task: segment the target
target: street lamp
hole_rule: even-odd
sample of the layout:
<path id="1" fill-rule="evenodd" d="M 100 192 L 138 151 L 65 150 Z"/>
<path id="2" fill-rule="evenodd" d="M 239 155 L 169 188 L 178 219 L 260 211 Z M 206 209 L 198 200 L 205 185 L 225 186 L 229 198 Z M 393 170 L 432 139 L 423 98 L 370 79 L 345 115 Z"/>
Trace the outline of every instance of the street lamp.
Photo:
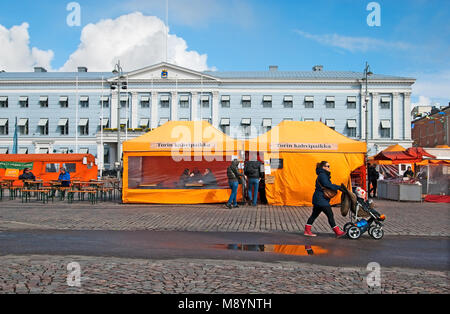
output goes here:
<path id="1" fill-rule="evenodd" d="M 117 175 L 118 178 L 120 178 L 121 154 L 121 144 L 120 131 L 121 127 L 120 122 L 120 93 L 121 89 L 127 89 L 127 85 L 126 82 L 121 82 L 124 78 L 123 74 L 123 70 L 120 64 L 120 59 L 112 72 L 115 75 L 117 75 L 117 83 L 111 83 L 111 90 L 113 90 L 117 88 L 117 161 L 119 164 Z"/>
<path id="2" fill-rule="evenodd" d="M 365 97 L 364 101 L 365 105 L 365 137 L 366 147 L 368 150 L 368 139 L 369 135 L 368 128 L 369 124 L 368 123 L 368 76 L 374 75 L 373 74 L 373 72 L 371 72 L 368 62 L 366 62 L 366 65 L 364 71 L 364 76 L 363 80 L 365 81 Z M 369 186 L 370 184 L 368 178 L 368 152 L 367 150 L 366 157 L 366 163 L 365 161 L 366 169 L 366 176 L 367 192 L 369 192 Z"/>

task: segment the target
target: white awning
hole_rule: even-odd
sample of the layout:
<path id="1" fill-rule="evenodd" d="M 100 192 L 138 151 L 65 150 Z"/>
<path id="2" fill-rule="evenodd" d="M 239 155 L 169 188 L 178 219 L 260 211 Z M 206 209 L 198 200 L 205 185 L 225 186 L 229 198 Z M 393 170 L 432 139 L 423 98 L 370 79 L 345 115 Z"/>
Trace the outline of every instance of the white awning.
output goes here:
<path id="1" fill-rule="evenodd" d="M 21 118 L 20 120 L 19 118 L 18 125 L 19 126 L 25 126 L 28 122 L 28 118 Z"/>
<path id="2" fill-rule="evenodd" d="M 20 96 L 19 99 L 20 102 L 24 102 L 28 101 L 28 97 L 26 96 Z"/>
<path id="3" fill-rule="evenodd" d="M 89 101 L 89 97 L 87 96 L 82 96 L 78 99 L 80 100 L 78 101 L 85 102 Z"/>
<path id="4" fill-rule="evenodd" d="M 242 96 L 242 101 L 251 101 L 251 96 Z"/>
<path id="5" fill-rule="evenodd" d="M 44 102 L 48 101 L 48 96 L 40 96 L 39 100 L 40 102 Z"/>
<path id="6" fill-rule="evenodd" d="M 107 118 L 103 118 L 103 125 L 101 126 L 106 127 L 108 125 L 109 119 Z M 102 124 L 102 119 L 100 119 L 100 124 Z"/>
<path id="7" fill-rule="evenodd" d="M 7 154 L 8 152 L 8 148 L 0 148 L 0 154 Z"/>
<path id="8" fill-rule="evenodd" d="M 326 102 L 335 102 L 335 97 L 333 96 L 327 96 L 326 98 Z"/>
<path id="9" fill-rule="evenodd" d="M 46 126 L 48 123 L 48 119 L 44 118 L 41 118 L 38 123 L 38 126 L 41 127 Z"/>
<path id="10" fill-rule="evenodd" d="M 272 125 L 272 119 L 270 118 L 265 118 L 262 123 L 263 127 L 271 127 Z"/>
<path id="11" fill-rule="evenodd" d="M 227 126 L 231 125 L 230 124 L 230 118 L 222 118 L 220 122 L 220 125 Z"/>
<path id="12" fill-rule="evenodd" d="M 3 118 L 1 119 L 0 120 L 0 126 L 4 127 L 8 122 L 8 119 L 4 118 Z"/>
<path id="13" fill-rule="evenodd" d="M 68 120 L 67 118 L 61 118 L 60 120 L 59 118 L 58 125 L 59 126 L 65 126 L 67 124 Z"/>
<path id="14" fill-rule="evenodd" d="M 150 101 L 150 97 L 148 96 L 142 96 L 141 98 L 141 102 L 149 102 Z"/>
<path id="15" fill-rule="evenodd" d="M 357 101 L 357 97 L 355 96 L 348 96 L 347 98 L 347 102 L 350 103 L 356 103 Z"/>
<path id="16" fill-rule="evenodd" d="M 4 102 L 8 101 L 8 97 L 6 96 L 0 96 L 0 102 Z"/>
<path id="17" fill-rule="evenodd" d="M 241 121 L 241 125 L 251 125 L 251 118 L 243 118 Z"/>
<path id="18" fill-rule="evenodd" d="M 68 101 L 68 97 L 66 96 L 61 96 L 59 99 L 60 102 L 67 102 Z"/>
<path id="19" fill-rule="evenodd" d="M 28 154 L 28 148 L 19 148 L 18 150 L 18 154 Z"/>
<path id="20" fill-rule="evenodd" d="M 201 97 L 201 101 L 204 102 L 205 101 L 209 101 L 210 97 L 207 95 L 202 95 Z"/>
<path id="21" fill-rule="evenodd" d="M 268 95 L 264 96 L 263 97 L 263 101 L 266 102 L 271 102 L 272 100 L 272 96 Z"/>
<path id="22" fill-rule="evenodd" d="M 230 96 L 228 95 L 225 95 L 221 96 L 221 101 L 230 101 Z"/>
<path id="23" fill-rule="evenodd" d="M 284 102 L 293 102 L 293 96 L 284 96 Z"/>
<path id="24" fill-rule="evenodd" d="M 351 120 L 347 120 L 347 127 L 350 128 L 356 128 L 357 126 L 356 120 L 352 119 Z"/>
<path id="25" fill-rule="evenodd" d="M 139 124 L 139 126 L 147 127 L 149 124 L 149 119 L 147 118 L 141 118 Z"/>
<path id="26" fill-rule="evenodd" d="M 167 118 L 160 118 L 159 125 L 160 126 L 168 122 L 170 120 Z"/>
<path id="27" fill-rule="evenodd" d="M 183 96 L 180 96 L 180 101 L 183 102 L 188 102 L 189 100 L 189 96 L 185 95 L 181 95 Z"/>
<path id="28" fill-rule="evenodd" d="M 305 97 L 304 101 L 307 102 L 314 102 L 314 96 L 305 96 Z"/>
<path id="29" fill-rule="evenodd" d="M 89 149 L 87 148 L 80 148 L 79 150 L 79 154 L 88 154 L 89 153 Z"/>
<path id="30" fill-rule="evenodd" d="M 101 96 L 100 101 L 105 102 L 109 101 L 109 96 Z"/>
<path id="31" fill-rule="evenodd" d="M 387 129 L 391 128 L 391 121 L 389 120 L 381 120 L 381 126 L 383 129 Z"/>
<path id="32" fill-rule="evenodd" d="M 128 119 L 126 118 L 121 118 L 120 121 L 120 125 L 127 125 L 128 123 Z"/>
<path id="33" fill-rule="evenodd" d="M 335 120 L 333 119 L 327 119 L 326 121 L 326 125 L 329 127 L 335 127 Z"/>
<path id="34" fill-rule="evenodd" d="M 391 102 L 391 98 L 389 97 L 381 97 L 381 102 L 384 103 L 390 103 Z"/>
<path id="35" fill-rule="evenodd" d="M 162 101 L 169 101 L 169 99 L 170 99 L 168 95 L 162 95 L 160 99 Z"/>
<path id="36" fill-rule="evenodd" d="M 79 126 L 86 126 L 88 123 L 89 119 L 83 118 L 84 119 L 80 119 L 79 122 Z"/>
<path id="37" fill-rule="evenodd" d="M 120 98 L 121 103 L 122 102 L 125 102 L 129 100 L 129 97 L 127 95 L 123 96 L 123 94 Z"/>
<path id="38" fill-rule="evenodd" d="M 49 148 L 39 148 L 38 153 L 41 154 L 48 154 L 49 152 Z"/>

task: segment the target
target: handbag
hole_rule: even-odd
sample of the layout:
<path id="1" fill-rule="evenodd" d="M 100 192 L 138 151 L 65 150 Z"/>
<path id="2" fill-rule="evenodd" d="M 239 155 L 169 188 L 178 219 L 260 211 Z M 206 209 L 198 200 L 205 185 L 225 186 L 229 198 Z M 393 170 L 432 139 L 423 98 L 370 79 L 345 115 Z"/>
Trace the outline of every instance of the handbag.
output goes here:
<path id="1" fill-rule="evenodd" d="M 323 187 L 317 179 L 317 182 L 322 189 L 323 193 L 325 198 L 329 200 L 336 196 L 337 195 L 337 191 L 334 191 L 330 189 Z"/>

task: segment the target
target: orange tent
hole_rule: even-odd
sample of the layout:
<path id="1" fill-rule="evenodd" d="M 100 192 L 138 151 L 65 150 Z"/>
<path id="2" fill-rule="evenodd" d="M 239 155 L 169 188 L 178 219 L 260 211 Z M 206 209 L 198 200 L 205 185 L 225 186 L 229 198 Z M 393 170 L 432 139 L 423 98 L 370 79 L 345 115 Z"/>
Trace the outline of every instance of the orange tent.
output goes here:
<path id="1" fill-rule="evenodd" d="M 137 138 L 124 142 L 123 147 L 124 170 L 123 175 L 123 203 L 154 203 L 177 204 L 217 203 L 227 202 L 231 192 L 228 183 L 226 170 L 233 158 L 238 159 L 242 143 L 229 137 L 205 121 L 170 121 L 158 128 Z M 211 174 L 205 175 L 208 168 Z M 187 171 L 187 176 L 183 175 L 183 171 Z M 241 197 L 242 193 L 237 196 Z"/>
<path id="2" fill-rule="evenodd" d="M 328 161 L 331 166 L 332 183 L 340 185 L 342 183 L 350 187 L 350 175 L 352 171 L 364 165 L 366 151 L 366 143 L 350 139 L 331 129 L 321 122 L 310 122 L 284 121 L 267 133 L 255 139 L 246 142 L 246 151 L 257 151 L 264 154 L 264 158 L 266 190 L 266 196 L 269 204 L 278 205 L 285 205 L 310 206 L 315 188 L 315 181 L 317 176 L 315 172 L 316 164 L 321 161 Z M 336 204 L 340 202 L 340 192 L 336 197 L 331 200 L 331 204 Z"/>
<path id="3" fill-rule="evenodd" d="M 45 181 L 57 180 L 59 175 L 59 171 L 61 167 L 65 167 L 70 174 L 72 179 L 79 178 L 86 181 L 97 178 L 98 171 L 94 156 L 90 154 L 0 154 L 0 179 L 10 178 L 14 178 L 18 179 L 24 168 L 31 168 L 32 173 L 37 177 L 35 178 Z M 13 184 L 18 185 L 22 185 L 21 181 L 18 180 Z"/>

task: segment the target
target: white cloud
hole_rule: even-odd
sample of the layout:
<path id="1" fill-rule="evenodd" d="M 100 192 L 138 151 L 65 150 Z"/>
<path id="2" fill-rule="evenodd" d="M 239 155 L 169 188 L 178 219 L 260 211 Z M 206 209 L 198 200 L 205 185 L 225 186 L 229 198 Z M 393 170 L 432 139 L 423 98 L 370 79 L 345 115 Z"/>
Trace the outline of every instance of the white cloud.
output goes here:
<path id="1" fill-rule="evenodd" d="M 450 98 L 450 70 L 444 70 L 444 71 L 432 73 L 415 73 L 411 75 L 417 79 L 416 83 L 412 87 L 412 96 L 418 99 L 417 104 L 432 104 L 439 103 L 443 105 L 448 105 Z"/>
<path id="2" fill-rule="evenodd" d="M 144 16 L 140 11 L 111 19 L 103 20 L 95 24 L 90 24 L 84 27 L 81 36 L 81 42 L 78 48 L 69 58 L 60 71 L 73 71 L 79 66 L 86 66 L 91 71 L 108 71 L 113 69 L 116 62 L 120 59 L 125 71 L 133 70 L 157 63 L 165 60 L 165 34 L 169 31 L 162 20 L 154 16 Z M 185 40 L 173 34 L 168 35 L 168 62 L 200 71 L 209 69 L 207 65 L 207 55 L 193 51 L 189 51 Z"/>
<path id="3" fill-rule="evenodd" d="M 305 38 L 313 40 L 323 45 L 336 47 L 347 50 L 351 52 L 366 52 L 370 50 L 391 49 L 398 49 L 403 50 L 411 48 L 409 44 L 401 42 L 391 42 L 383 40 L 367 37 L 356 37 L 344 36 L 336 34 L 315 35 L 299 30 L 295 30 L 293 31 Z"/>
<path id="4" fill-rule="evenodd" d="M 14 26 L 8 29 L 1 25 L 0 26 L 0 70 L 11 71 L 32 71 L 34 67 L 38 66 L 43 67 L 49 70 L 51 69 L 51 62 L 54 56 L 53 51 L 49 50 L 47 51 L 41 50 L 35 47 L 30 48 L 28 28 L 29 27 L 28 23 L 24 23 L 18 26 Z"/>

